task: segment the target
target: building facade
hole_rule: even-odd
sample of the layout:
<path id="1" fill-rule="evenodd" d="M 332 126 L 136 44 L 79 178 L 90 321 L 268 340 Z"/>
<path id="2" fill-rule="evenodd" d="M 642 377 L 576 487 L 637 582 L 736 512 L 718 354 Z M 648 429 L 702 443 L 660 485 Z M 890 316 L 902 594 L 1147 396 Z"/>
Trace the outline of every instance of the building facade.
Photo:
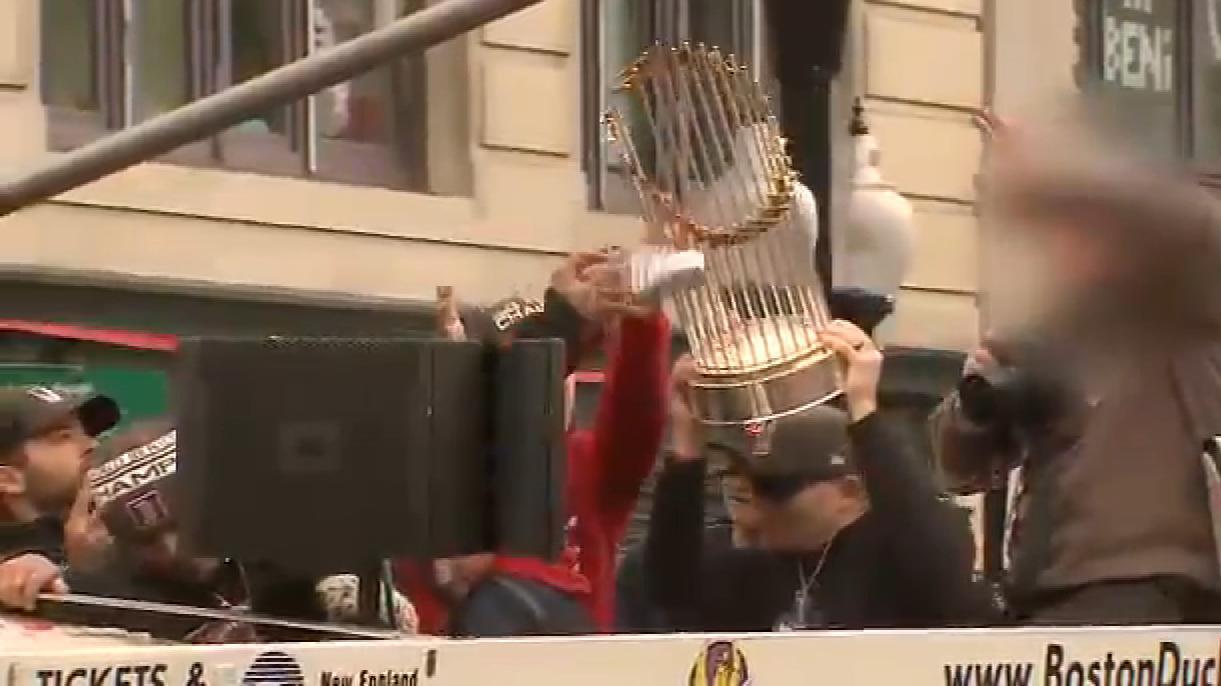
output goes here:
<path id="1" fill-rule="evenodd" d="M 67 293 L 112 289 L 130 299 L 152 292 L 198 298 L 393 312 L 428 302 L 438 285 L 453 285 L 467 300 L 489 300 L 512 290 L 540 291 L 555 260 L 567 251 L 633 243 L 641 235 L 632 200 L 603 142 L 597 119 L 618 67 L 654 38 L 699 40 L 726 46 L 767 78 L 768 44 L 760 0 L 547 0 L 534 8 L 335 88 L 3 220 L 0 267 L 3 283 L 21 284 L 20 308 L 89 318 Z M 154 0 L 9 0 L 0 9 L 0 166 L 5 174 L 18 173 L 57 153 L 210 93 L 419 9 L 426 0 Z M 847 130 L 851 99 L 861 95 L 883 150 L 882 170 L 914 204 L 920 242 L 889 338 L 896 344 L 922 348 L 965 350 L 977 336 L 977 246 L 972 184 L 981 142 L 970 115 L 992 98 L 1001 73 L 988 55 L 1004 42 L 1005 16 L 991 16 L 990 0 L 855 1 L 845 70 L 837 82 L 832 124 L 840 141 L 836 195 L 844 193 L 849 173 Z M 123 326 L 139 318 L 124 307 Z"/>

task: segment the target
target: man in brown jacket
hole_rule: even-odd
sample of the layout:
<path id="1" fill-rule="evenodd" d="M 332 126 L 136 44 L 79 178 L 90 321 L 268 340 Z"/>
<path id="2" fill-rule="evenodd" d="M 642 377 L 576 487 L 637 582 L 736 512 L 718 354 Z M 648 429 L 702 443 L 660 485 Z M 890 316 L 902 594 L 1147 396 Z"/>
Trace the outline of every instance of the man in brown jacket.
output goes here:
<path id="1" fill-rule="evenodd" d="M 1019 225 L 1045 266 L 1040 279 L 1052 284 L 1055 300 L 1014 335 L 999 332 L 968 359 L 964 375 L 993 373 L 999 367 L 1055 380 L 1054 414 L 1023 413 L 1004 427 L 971 420 L 958 391 L 947 398 L 932 419 L 937 456 L 955 492 L 982 491 L 992 478 L 1016 466 L 1023 467 L 1010 536 L 1008 599 L 1018 620 L 1038 624 L 1192 623 L 1221 621 L 1221 582 L 1202 451 L 1207 440 L 1221 433 L 1221 235 L 1213 199 L 1189 181 L 1166 174 L 1101 167 L 1071 172 L 1028 168 L 993 181 L 991 198 L 1010 231 Z M 1010 345 L 1015 340 L 1036 341 L 1043 356 L 1028 359 Z"/>

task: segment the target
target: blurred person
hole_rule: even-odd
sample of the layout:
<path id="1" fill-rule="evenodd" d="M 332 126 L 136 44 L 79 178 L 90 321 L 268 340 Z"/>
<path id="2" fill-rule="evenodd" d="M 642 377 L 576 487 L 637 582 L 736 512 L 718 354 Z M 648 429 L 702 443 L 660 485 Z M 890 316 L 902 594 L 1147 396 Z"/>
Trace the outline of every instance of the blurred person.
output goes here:
<path id="1" fill-rule="evenodd" d="M 462 632 L 468 635 L 498 635 L 515 627 L 525 627 L 524 633 L 580 633 L 612 630 L 614 619 L 615 568 L 618 550 L 641 487 L 653 467 L 663 439 L 670 335 L 669 322 L 655 308 L 631 304 L 615 276 L 606 270 L 607 255 L 577 253 L 554 272 L 543 304 L 512 297 L 482 312 L 460 313 L 451 291 L 443 293 L 438 306 L 438 328 L 446 337 L 486 340 L 557 337 L 565 339 L 568 361 L 566 396 L 568 469 L 565 497 L 570 518 L 565 549 L 558 561 L 484 554 L 440 562 L 433 570 L 405 564 L 400 571 L 408 593 L 419 609 L 424 633 Z M 607 342 L 609 363 L 593 430 L 580 430 L 571 426 L 575 388 L 571 374 L 582 357 L 601 341 Z M 570 603 L 574 599 L 588 619 L 583 625 Z M 498 611 L 515 613 L 508 621 Z M 450 623 L 449 609 L 456 610 Z"/>
<path id="2" fill-rule="evenodd" d="M 45 587 L 62 588 L 59 566 L 65 562 L 63 534 L 64 524 L 81 489 L 82 476 L 97 445 L 97 437 L 117 424 L 120 418 L 119 406 L 110 398 L 98 395 L 70 396 L 45 387 L 10 387 L 0 389 L 0 562 L 13 563 L 0 565 L 0 605 L 31 609 L 37 592 Z"/>
<path id="3" fill-rule="evenodd" d="M 1016 323 L 1004 319 L 965 364 L 962 382 L 933 415 L 934 443 L 942 467 L 959 493 L 983 491 L 1014 467 L 1021 467 L 1020 486 L 1012 514 L 1006 596 L 1017 620 L 1038 624 L 1161 624 L 1221 622 L 1221 575 L 1208 487 L 1216 467 L 1205 460 L 1204 445 L 1221 432 L 1221 229 L 1215 201 L 1192 181 L 1175 173 L 1127 163 L 1075 158 L 1071 165 L 1043 163 L 1031 153 L 1037 146 L 1008 143 L 1001 151 L 1021 148 L 1022 157 L 1002 156 L 986 194 L 1004 238 L 1026 245 L 1036 257 L 1034 274 L 1007 285 L 1034 303 Z"/>
<path id="4" fill-rule="evenodd" d="M 645 562 L 656 601 L 680 629 L 698 631 L 758 631 L 818 628 L 933 627 L 981 623 L 992 618 L 987 600 L 972 576 L 973 543 L 966 522 L 951 504 L 941 499 L 930 470 L 909 454 L 877 415 L 877 388 L 883 355 L 857 326 L 837 319 L 822 335 L 824 343 L 841 357 L 845 368 L 843 389 L 847 412 L 826 404 L 740 432 L 706 436 L 687 401 L 693 366 L 675 374 L 671 412 L 675 445 L 656 488 Z M 710 454 L 718 453 L 751 481 L 753 536 L 746 547 L 709 548 L 701 534 L 704 500 L 699 496 Z"/>

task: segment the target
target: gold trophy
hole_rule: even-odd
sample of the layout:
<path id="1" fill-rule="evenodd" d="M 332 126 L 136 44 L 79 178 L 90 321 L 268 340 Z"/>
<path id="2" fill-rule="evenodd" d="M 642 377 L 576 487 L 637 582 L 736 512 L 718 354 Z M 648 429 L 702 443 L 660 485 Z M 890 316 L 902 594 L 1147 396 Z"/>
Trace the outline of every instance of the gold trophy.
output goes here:
<path id="1" fill-rule="evenodd" d="M 664 274 L 670 266 L 684 276 L 668 280 L 661 299 L 686 334 L 700 379 L 693 385 L 693 406 L 702 421 L 710 425 L 742 425 L 773 420 L 827 401 L 839 395 L 840 372 L 834 354 L 820 344 L 818 333 L 830 320 L 814 262 L 817 219 L 813 195 L 797 179 L 766 97 L 747 69 L 714 48 L 687 44 L 676 47 L 655 45 L 622 71 L 615 93 L 627 106 L 607 111 L 603 119 L 641 200 L 643 216 L 655 245 L 642 247 L 630 264 Z"/>

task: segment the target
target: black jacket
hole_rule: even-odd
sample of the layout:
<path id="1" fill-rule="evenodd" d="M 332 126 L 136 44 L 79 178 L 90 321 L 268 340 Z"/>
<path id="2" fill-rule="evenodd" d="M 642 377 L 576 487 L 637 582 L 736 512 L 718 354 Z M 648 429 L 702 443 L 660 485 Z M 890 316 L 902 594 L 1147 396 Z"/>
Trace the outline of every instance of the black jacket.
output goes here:
<path id="1" fill-rule="evenodd" d="M 973 579 L 973 541 L 966 519 L 953 505 L 941 498 L 929 468 L 913 459 L 892 436 L 876 414 L 851 426 L 852 450 L 872 503 L 868 513 L 838 534 L 811 589 L 803 626 L 832 628 L 931 627 L 971 625 L 991 622 L 994 613 L 984 589 Z M 684 631 L 769 631 L 792 612 L 803 572 L 808 580 L 823 551 L 795 555 L 733 548 L 705 549 L 702 531 L 704 461 L 669 464 L 658 482 L 646 548 L 646 567 L 653 598 Z"/>
<path id="2" fill-rule="evenodd" d="M 616 628 L 619 633 L 672 633 L 677 628 L 655 601 L 649 586 L 649 577 L 646 565 L 647 543 L 642 541 L 626 552 L 619 566 L 616 583 Z M 705 528 L 704 555 L 714 556 L 733 546 L 732 525 L 726 522 L 714 522 Z"/>
<path id="3" fill-rule="evenodd" d="M 220 595 L 232 597 L 241 590 L 236 575 L 240 573 L 231 562 L 223 565 L 214 579 L 198 583 L 180 581 L 143 572 L 120 557 L 113 560 L 103 569 L 85 573 L 66 567 L 64 575 L 66 582 L 73 593 L 217 609 Z M 325 614 L 319 606 L 311 579 L 285 574 L 265 565 L 251 565 L 249 571 L 253 609 L 256 613 L 324 622 Z M 200 620 L 175 616 L 64 604 L 41 606 L 38 613 L 45 618 L 72 624 L 103 626 L 121 626 L 129 630 L 147 632 L 162 638 L 179 639 L 201 626 Z M 62 522 L 58 518 L 47 517 L 31 522 L 0 525 L 0 562 L 28 553 L 43 555 L 57 564 L 66 565 Z"/>
<path id="4" fill-rule="evenodd" d="M 0 562 L 29 553 L 40 554 L 59 564 L 64 564 L 64 542 L 62 521 L 53 517 L 44 517 L 31 522 L 0 524 Z"/>

